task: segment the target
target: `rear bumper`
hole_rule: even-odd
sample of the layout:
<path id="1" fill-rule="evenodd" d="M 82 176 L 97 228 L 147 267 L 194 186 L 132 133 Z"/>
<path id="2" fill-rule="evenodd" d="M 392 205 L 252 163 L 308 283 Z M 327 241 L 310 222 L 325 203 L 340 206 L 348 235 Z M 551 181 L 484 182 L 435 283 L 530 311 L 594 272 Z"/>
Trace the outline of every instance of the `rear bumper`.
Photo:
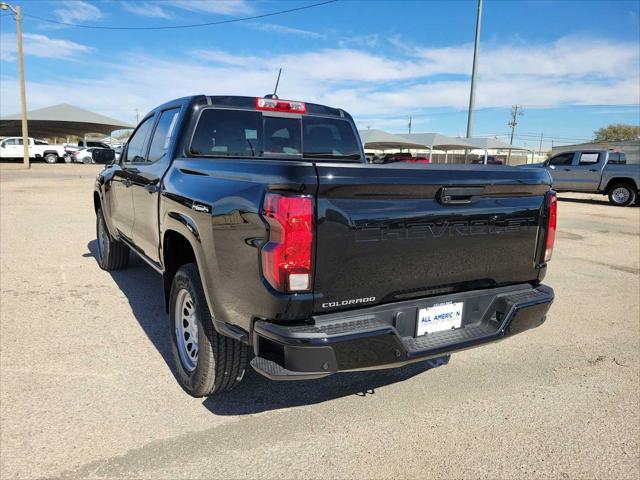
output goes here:
<path id="1" fill-rule="evenodd" d="M 336 372 L 397 367 L 410 363 L 442 356 L 502 339 L 536 327 L 543 323 L 554 297 L 553 289 L 543 285 L 534 288 L 529 283 L 507 287 L 474 291 L 395 303 L 351 311 L 315 316 L 308 325 L 283 325 L 260 320 L 254 324 L 253 339 L 255 358 L 250 363 L 256 371 L 273 380 L 301 380 L 325 377 Z M 418 309 L 447 302 L 464 302 L 462 324 L 461 328 L 415 337 Z"/>

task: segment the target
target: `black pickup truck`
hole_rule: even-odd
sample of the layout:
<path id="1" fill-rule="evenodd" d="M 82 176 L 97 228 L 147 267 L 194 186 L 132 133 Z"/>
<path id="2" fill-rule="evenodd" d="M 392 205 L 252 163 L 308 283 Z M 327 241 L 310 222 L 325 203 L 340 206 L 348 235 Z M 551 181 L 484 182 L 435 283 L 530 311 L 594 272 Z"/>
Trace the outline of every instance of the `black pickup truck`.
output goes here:
<path id="1" fill-rule="evenodd" d="M 94 203 L 97 216 L 97 258 L 104 270 L 122 269 L 133 251 L 162 275 L 177 375 L 186 392 L 198 397 L 228 390 L 242 379 L 247 361 L 258 372 L 276 381 L 320 378 L 337 372 L 394 367 L 422 360 L 442 358 L 457 351 L 492 342 L 542 324 L 553 299 L 553 290 L 541 283 L 552 252 L 556 226 L 556 199 L 546 170 L 478 165 L 367 164 L 352 117 L 342 109 L 269 97 L 195 96 L 168 102 L 149 113 L 136 128 L 118 161 L 100 172 L 95 182 Z"/>

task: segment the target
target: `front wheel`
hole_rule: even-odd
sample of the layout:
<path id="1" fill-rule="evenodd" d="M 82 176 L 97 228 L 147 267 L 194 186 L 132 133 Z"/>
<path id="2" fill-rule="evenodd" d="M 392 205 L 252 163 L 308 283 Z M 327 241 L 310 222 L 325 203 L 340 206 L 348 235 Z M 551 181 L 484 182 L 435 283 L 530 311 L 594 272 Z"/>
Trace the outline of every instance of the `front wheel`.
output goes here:
<path id="1" fill-rule="evenodd" d="M 247 345 L 219 334 L 215 329 L 204 294 L 196 264 L 191 263 L 181 266 L 173 278 L 169 306 L 173 357 L 178 380 L 187 393 L 195 397 L 207 396 L 229 390 L 242 380 L 245 370 L 248 351 Z"/>
<path id="2" fill-rule="evenodd" d="M 624 183 L 614 185 L 609 192 L 609 199 L 610 203 L 616 206 L 627 206 L 635 202 L 636 197 L 636 193 L 634 189 L 629 185 Z"/>
<path id="3" fill-rule="evenodd" d="M 51 164 L 57 163 L 58 159 L 58 158 L 57 154 L 51 153 L 47 154 L 44 157 L 45 162 Z"/>

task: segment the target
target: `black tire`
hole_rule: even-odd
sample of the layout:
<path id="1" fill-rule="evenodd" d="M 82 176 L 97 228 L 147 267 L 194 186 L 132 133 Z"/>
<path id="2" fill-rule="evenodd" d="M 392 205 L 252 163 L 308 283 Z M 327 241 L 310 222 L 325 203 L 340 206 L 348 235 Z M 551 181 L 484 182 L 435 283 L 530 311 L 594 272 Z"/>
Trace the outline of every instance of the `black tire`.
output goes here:
<path id="1" fill-rule="evenodd" d="M 129 257 L 129 248 L 123 243 L 112 238 L 106 226 L 102 210 L 103 209 L 99 208 L 96 217 L 97 260 L 99 265 L 103 270 L 110 271 L 120 269 L 127 265 Z M 100 236 L 103 235 L 102 242 Z"/>
<path id="2" fill-rule="evenodd" d="M 89 164 L 93 163 L 91 157 L 84 157 L 82 161 L 84 165 L 85 164 Z"/>
<path id="3" fill-rule="evenodd" d="M 180 267 L 173 278 L 169 304 L 170 320 L 170 329 L 172 341 L 172 352 L 178 380 L 185 391 L 195 397 L 209 396 L 229 390 L 241 381 L 245 371 L 248 353 L 247 345 L 218 333 L 215 329 L 204 294 L 197 266 L 193 262 Z M 177 334 L 188 338 L 176 323 L 176 309 L 184 307 L 177 304 L 179 297 L 183 298 L 188 293 L 196 317 L 192 319 L 197 326 L 197 353 L 195 366 L 188 367 L 182 360 Z"/>
<path id="4" fill-rule="evenodd" d="M 44 155 L 44 159 L 46 163 L 53 164 L 57 163 L 58 162 L 58 158 L 57 154 L 53 153 L 48 153 Z"/>
<path id="5" fill-rule="evenodd" d="M 617 183 L 612 186 L 609 190 L 608 196 L 611 204 L 617 206 L 625 207 L 634 203 L 636 200 L 637 193 L 634 187 L 627 183 Z"/>

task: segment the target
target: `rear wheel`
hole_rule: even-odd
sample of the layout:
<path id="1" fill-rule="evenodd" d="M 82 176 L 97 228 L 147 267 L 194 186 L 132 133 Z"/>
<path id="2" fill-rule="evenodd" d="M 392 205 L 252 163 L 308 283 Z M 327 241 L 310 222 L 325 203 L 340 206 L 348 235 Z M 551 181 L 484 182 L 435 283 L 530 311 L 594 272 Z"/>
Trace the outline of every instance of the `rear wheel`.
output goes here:
<path id="1" fill-rule="evenodd" d="M 44 159 L 47 163 L 52 164 L 57 163 L 58 159 L 58 158 L 57 154 L 53 153 L 49 153 L 44 156 Z"/>
<path id="2" fill-rule="evenodd" d="M 219 334 L 215 329 L 203 291 L 197 267 L 193 262 L 180 267 L 173 279 L 169 306 L 173 356 L 178 379 L 182 387 L 191 395 L 195 397 L 207 396 L 229 390 L 241 381 L 244 374 L 247 360 L 248 348 L 245 344 Z"/>
<path id="3" fill-rule="evenodd" d="M 101 268 L 108 271 L 120 269 L 127 265 L 129 256 L 129 250 L 127 246 L 111 237 L 106 226 L 103 214 L 101 207 L 97 212 L 96 228 L 97 232 L 97 260 Z"/>
<path id="4" fill-rule="evenodd" d="M 609 200 L 613 205 L 620 206 L 627 206 L 635 202 L 636 197 L 636 193 L 634 188 L 628 184 L 624 183 L 620 183 L 612 186 L 609 192 Z"/>

